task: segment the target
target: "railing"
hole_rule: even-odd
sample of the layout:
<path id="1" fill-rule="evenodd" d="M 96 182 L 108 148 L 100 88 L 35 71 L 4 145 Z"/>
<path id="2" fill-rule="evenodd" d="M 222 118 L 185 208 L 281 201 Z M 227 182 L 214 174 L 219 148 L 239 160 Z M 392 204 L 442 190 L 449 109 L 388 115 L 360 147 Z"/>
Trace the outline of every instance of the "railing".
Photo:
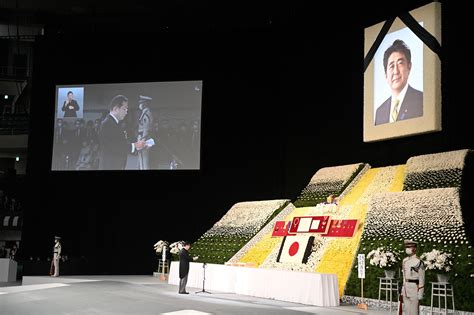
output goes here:
<path id="1" fill-rule="evenodd" d="M 0 117 L 0 135 L 9 135 L 28 134 L 29 128 L 29 115 L 4 115 Z"/>
<path id="2" fill-rule="evenodd" d="M 6 66 L 0 66 L 0 76 L 13 77 L 29 77 L 30 75 L 30 67 L 26 67 Z"/>
<path id="3" fill-rule="evenodd" d="M 17 135 L 28 134 L 29 132 L 28 128 L 0 128 L 0 135 Z"/>

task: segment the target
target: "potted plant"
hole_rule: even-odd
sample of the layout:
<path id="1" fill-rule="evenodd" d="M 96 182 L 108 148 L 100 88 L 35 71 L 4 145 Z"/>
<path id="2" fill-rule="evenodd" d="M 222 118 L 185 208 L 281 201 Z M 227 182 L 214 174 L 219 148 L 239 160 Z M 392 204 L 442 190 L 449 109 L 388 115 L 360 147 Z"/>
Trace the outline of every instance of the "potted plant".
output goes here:
<path id="1" fill-rule="evenodd" d="M 396 267 L 400 260 L 400 255 L 398 252 L 394 251 L 389 248 L 382 247 L 378 247 L 377 249 L 371 251 L 367 254 L 367 258 L 370 264 L 379 268 L 383 269 L 385 273 L 385 277 L 392 279 L 395 275 Z"/>
<path id="2" fill-rule="evenodd" d="M 448 282 L 449 278 L 449 273 L 452 269 L 453 263 L 452 257 L 454 256 L 450 253 L 444 252 L 433 248 L 430 252 L 424 253 L 419 257 L 424 263 L 427 270 L 433 270 L 437 271 L 437 278 L 438 282 Z"/>

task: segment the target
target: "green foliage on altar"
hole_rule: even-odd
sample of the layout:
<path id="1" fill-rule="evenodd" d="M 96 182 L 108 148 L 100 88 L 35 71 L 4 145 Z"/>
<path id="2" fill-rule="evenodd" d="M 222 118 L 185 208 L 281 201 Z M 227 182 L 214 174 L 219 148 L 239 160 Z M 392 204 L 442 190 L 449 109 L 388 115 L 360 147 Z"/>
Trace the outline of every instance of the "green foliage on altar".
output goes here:
<path id="1" fill-rule="evenodd" d="M 268 223 L 291 202 L 288 200 L 278 200 L 274 201 L 248 202 L 234 205 L 228 213 L 234 212 L 233 216 L 224 217 L 218 222 L 192 245 L 190 249 L 190 255 L 200 257 L 196 262 L 201 262 L 219 264 L 224 264 L 246 244 Z M 229 218 L 236 217 L 235 221 Z M 244 212 L 249 212 L 249 215 Z M 248 222 L 253 219 L 251 223 Z M 260 216 L 260 218 L 255 217 Z"/>
<path id="2" fill-rule="evenodd" d="M 203 237 L 193 244 L 190 250 L 191 256 L 199 256 L 198 262 L 202 262 L 218 264 L 223 264 L 226 262 L 252 238 L 252 236 L 224 235 L 214 235 L 216 236 Z"/>
<path id="3" fill-rule="evenodd" d="M 325 176 L 323 177 L 316 173 L 313 177 L 310 182 L 303 190 L 294 202 L 295 207 L 306 207 L 315 206 L 320 203 L 326 201 L 326 198 L 331 195 L 339 196 L 359 173 L 367 164 L 362 163 L 346 166 L 340 176 L 329 177 Z M 321 169 L 330 171 L 335 168 L 335 173 L 337 173 L 337 169 L 342 167 L 330 167 Z"/>
<path id="4" fill-rule="evenodd" d="M 438 171 L 427 171 L 418 173 L 414 173 L 408 174 L 404 182 L 403 190 L 407 191 L 410 190 L 417 190 L 435 188 L 456 187 L 460 187 L 461 185 L 462 169 L 457 168 L 457 169 L 444 170 Z"/>

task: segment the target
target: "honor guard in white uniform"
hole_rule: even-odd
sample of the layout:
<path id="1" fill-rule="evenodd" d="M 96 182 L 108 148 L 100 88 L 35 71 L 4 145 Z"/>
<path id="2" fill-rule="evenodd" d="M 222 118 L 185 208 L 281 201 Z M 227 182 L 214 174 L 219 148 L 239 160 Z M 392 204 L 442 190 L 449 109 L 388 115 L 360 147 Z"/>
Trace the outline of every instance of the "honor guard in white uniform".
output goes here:
<path id="1" fill-rule="evenodd" d="M 59 276 L 59 261 L 61 257 L 61 242 L 60 244 L 61 237 L 57 236 L 55 236 L 55 244 L 53 250 L 53 256 L 54 274 L 53 273 L 52 276 L 57 277 Z"/>
<path id="2" fill-rule="evenodd" d="M 409 240 L 405 240 L 404 243 L 408 257 L 404 258 L 402 265 L 403 279 L 402 293 L 403 298 L 403 302 L 405 305 L 405 314 L 410 315 L 419 315 L 419 301 L 423 298 L 425 278 L 425 267 L 423 262 L 416 254 L 417 242 Z"/>
<path id="3" fill-rule="evenodd" d="M 141 112 L 138 122 L 138 140 L 147 140 L 150 138 L 153 125 L 153 115 L 149 107 L 149 103 L 152 99 L 151 97 L 139 95 L 139 108 Z M 140 170 L 145 170 L 150 168 L 149 162 L 150 148 L 145 148 L 142 150 L 138 151 L 138 164 Z"/>

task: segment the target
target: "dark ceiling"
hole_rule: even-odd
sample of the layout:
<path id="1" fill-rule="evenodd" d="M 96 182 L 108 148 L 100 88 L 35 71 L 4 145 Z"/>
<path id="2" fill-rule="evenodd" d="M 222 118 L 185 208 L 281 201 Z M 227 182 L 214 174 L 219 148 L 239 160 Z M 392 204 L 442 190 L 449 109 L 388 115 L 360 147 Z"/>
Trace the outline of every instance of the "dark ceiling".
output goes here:
<path id="1" fill-rule="evenodd" d="M 103 31 L 211 31 L 242 30 L 296 30 L 313 25 L 329 25 L 334 28 L 343 25 L 353 25 L 368 26 L 381 21 L 393 15 L 432 2 L 417 0 L 404 0 L 388 4 L 383 1 L 360 1 L 351 3 L 336 1 L 271 1 L 267 0 L 253 1 L 212 1 L 208 0 L 190 1 L 182 0 L 156 1 L 142 0 L 119 2 L 115 1 L 73 0 L 7 0 L 1 2 L 0 22 L 6 24 L 40 24 L 54 27 L 62 32 Z"/>

